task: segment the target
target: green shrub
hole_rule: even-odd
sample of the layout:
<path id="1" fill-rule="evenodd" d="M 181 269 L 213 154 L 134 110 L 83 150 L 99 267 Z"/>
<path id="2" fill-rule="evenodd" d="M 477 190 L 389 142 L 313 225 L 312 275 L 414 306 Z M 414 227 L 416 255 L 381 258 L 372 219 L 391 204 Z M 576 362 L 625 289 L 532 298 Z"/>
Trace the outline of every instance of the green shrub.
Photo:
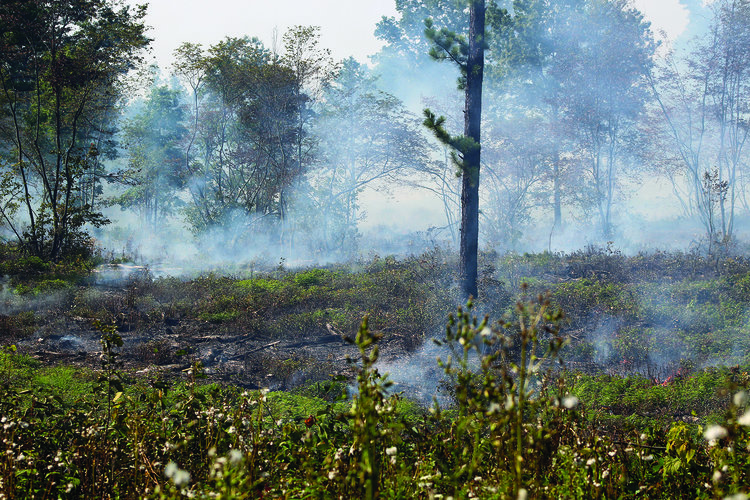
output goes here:
<path id="1" fill-rule="evenodd" d="M 199 319 L 213 323 L 225 323 L 233 321 L 239 317 L 240 313 L 237 311 L 224 311 L 216 313 L 202 313 L 198 315 Z"/>
<path id="2" fill-rule="evenodd" d="M 293 278 L 294 283 L 305 288 L 322 284 L 331 280 L 331 274 L 329 271 L 322 269 L 311 269 L 306 271 L 295 274 Z"/>

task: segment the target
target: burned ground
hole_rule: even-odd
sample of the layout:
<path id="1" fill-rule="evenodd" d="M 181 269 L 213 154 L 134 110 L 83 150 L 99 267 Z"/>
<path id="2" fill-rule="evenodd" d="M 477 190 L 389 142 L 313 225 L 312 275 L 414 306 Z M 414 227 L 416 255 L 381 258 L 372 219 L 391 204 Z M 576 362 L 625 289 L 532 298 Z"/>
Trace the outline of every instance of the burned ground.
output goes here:
<path id="1" fill-rule="evenodd" d="M 415 366 L 424 371 L 437 366 L 429 338 L 442 336 L 445 322 L 457 303 L 452 277 L 455 264 L 438 250 L 408 259 L 381 258 L 328 268 L 251 270 L 239 268 L 234 275 L 202 274 L 178 277 L 167 276 L 180 271 L 126 265 L 106 265 L 67 281 L 40 271 L 12 279 L 4 297 L 5 314 L 0 319 L 3 341 L 44 362 L 99 367 L 100 333 L 94 324 L 115 325 L 124 343 L 120 358 L 127 372 L 143 375 L 157 373 L 177 376 L 199 360 L 210 380 L 250 388 L 288 389 L 340 375 L 352 377 L 347 360 L 358 352 L 351 342 L 363 317 L 368 316 L 371 329 L 380 335 L 381 365 L 402 373 Z M 551 302 L 566 313 L 561 332 L 570 340 L 563 353 L 567 368 L 589 374 L 638 375 L 656 383 L 709 366 L 745 364 L 750 350 L 750 263 L 741 257 L 708 258 L 692 253 L 656 253 L 627 256 L 605 249 L 590 249 L 572 254 L 484 255 L 479 300 L 475 301 L 474 314 L 498 320 L 512 312 L 513 304 L 523 295 L 549 294 Z M 417 377 L 422 385 L 437 384 L 436 377 Z M 520 283 L 528 283 L 525 293 L 520 291 Z"/>
<path id="2" fill-rule="evenodd" d="M 85 278 L 48 294 L 38 289 L 48 279 L 27 279 L 14 287 L 26 294 L 9 293 L 5 305 L 9 314 L 0 318 L 5 344 L 15 343 L 20 350 L 46 363 L 67 363 L 97 368 L 99 363 L 101 333 L 95 324 L 114 324 L 123 341 L 120 358 L 127 371 L 140 375 L 156 371 L 166 374 L 178 374 L 199 360 L 210 379 L 250 388 L 288 389 L 312 381 L 327 380 L 336 375 L 351 376 L 347 360 L 358 352 L 351 342 L 363 317 L 367 315 L 374 330 L 381 334 L 381 358 L 385 363 L 410 353 L 446 319 L 450 292 L 438 293 L 434 275 L 438 264 L 425 258 L 404 262 L 376 258 L 356 273 L 346 268 L 315 269 L 293 272 L 279 270 L 240 277 L 202 275 L 189 278 L 158 277 L 148 268 L 126 265 L 101 266 Z"/>

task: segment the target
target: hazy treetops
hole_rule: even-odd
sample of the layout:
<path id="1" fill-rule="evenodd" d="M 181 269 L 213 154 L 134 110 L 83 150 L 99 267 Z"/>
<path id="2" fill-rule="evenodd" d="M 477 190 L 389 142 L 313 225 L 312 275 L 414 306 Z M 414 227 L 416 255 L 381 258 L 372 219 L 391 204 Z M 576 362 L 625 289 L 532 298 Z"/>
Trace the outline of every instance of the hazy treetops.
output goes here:
<path id="1" fill-rule="evenodd" d="M 17 0 L 1 5 L 0 126 L 2 173 L 0 216 L 7 235 L 35 255 L 55 259 L 82 246 L 93 228 L 106 222 L 103 213 L 125 232 L 138 219 L 153 232 L 190 230 L 182 239 L 212 246 L 220 240 L 226 252 L 271 251 L 293 258 L 336 258 L 355 254 L 376 242 L 362 239 L 362 224 L 376 199 L 385 207 L 389 196 L 436 200 L 444 223 L 420 227 L 417 214 L 404 213 L 402 221 L 381 221 L 406 232 L 419 228 L 419 245 L 459 241 L 459 183 L 450 151 L 423 128 L 420 110 L 428 106 L 449 137 L 460 138 L 464 104 L 459 90 L 466 82 L 465 62 L 469 22 L 468 3 L 444 0 L 397 1 L 395 16 L 385 17 L 372 29 L 384 45 L 367 66 L 352 59 L 335 61 L 316 27 L 294 26 L 269 47 L 251 36 L 227 38 L 206 46 L 187 40 L 174 53 L 172 66 L 144 71 L 141 56 L 149 43 L 143 24 L 145 11 L 102 0 L 35 2 Z M 666 212 L 680 213 L 685 228 L 702 227 L 698 244 L 710 249 L 733 241 L 747 216 L 747 135 L 749 7 L 745 0 L 721 0 L 710 4 L 710 29 L 677 50 L 661 49 L 645 17 L 627 0 L 520 0 L 486 3 L 479 209 L 480 244 L 498 249 L 561 248 L 611 240 L 635 247 L 628 209 L 657 183 L 673 191 Z M 459 65 L 439 64 L 434 58 L 455 60 Z"/>

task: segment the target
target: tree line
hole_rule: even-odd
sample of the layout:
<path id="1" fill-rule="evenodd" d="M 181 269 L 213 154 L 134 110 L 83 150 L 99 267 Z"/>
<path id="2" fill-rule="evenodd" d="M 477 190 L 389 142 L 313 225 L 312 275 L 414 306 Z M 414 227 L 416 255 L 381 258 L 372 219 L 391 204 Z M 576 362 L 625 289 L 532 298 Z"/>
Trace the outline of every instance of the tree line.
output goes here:
<path id="1" fill-rule="evenodd" d="M 397 3 L 398 16 L 381 20 L 375 31 L 384 44 L 369 67 L 350 58 L 337 62 L 320 43 L 318 27 L 294 26 L 271 48 L 252 37 L 228 38 L 209 46 L 186 42 L 175 51 L 173 65 L 138 82 L 131 77 L 149 43 L 143 22 L 146 10 L 121 7 L 109 0 L 13 1 L 1 5 L 0 148 L 2 167 L 0 214 L 8 235 L 31 254 L 54 260 L 85 245 L 89 226 L 107 223 L 101 212 L 108 204 L 134 211 L 148 227 L 157 228 L 170 220 L 181 219 L 196 234 L 223 234 L 232 245 L 244 246 L 260 232 L 270 233 L 284 248 L 342 254 L 357 246 L 362 190 L 404 184 L 433 193 L 443 202 L 447 223 L 434 231 L 458 244 L 467 223 L 460 210 L 462 191 L 476 185 L 476 223 L 488 244 L 496 248 L 518 249 L 531 231 L 562 235 L 566 224 L 589 221 L 602 241 L 617 238 L 623 203 L 642 180 L 657 177 L 668 183 L 684 215 L 701 221 L 710 250 L 733 241 L 738 217 L 748 212 L 746 154 L 750 1 L 718 0 L 711 5 L 711 27 L 686 50 L 674 51 L 656 40 L 649 24 L 628 0 L 517 0 L 504 4 L 484 0 L 480 37 L 469 36 L 475 1 L 405 0 Z M 481 128 L 465 129 L 461 90 L 476 84 L 468 60 L 472 39 L 482 51 Z M 415 107 L 430 107 L 427 123 L 443 140 L 434 141 Z M 474 148 L 481 156 L 473 180 L 465 175 Z M 434 59 L 448 59 L 456 65 L 436 64 Z"/>

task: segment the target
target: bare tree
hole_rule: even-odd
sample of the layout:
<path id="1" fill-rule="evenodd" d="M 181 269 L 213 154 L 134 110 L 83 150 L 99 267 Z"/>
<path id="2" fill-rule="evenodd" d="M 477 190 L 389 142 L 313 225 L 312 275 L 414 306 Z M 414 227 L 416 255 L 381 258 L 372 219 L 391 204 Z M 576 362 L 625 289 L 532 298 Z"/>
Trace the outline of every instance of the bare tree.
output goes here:
<path id="1" fill-rule="evenodd" d="M 698 214 L 710 241 L 729 242 L 733 237 L 736 212 L 745 195 L 746 146 L 748 134 L 748 111 L 750 104 L 750 3 L 746 0 L 719 0 L 712 7 L 714 16 L 710 31 L 700 41 L 695 51 L 684 61 L 677 60 L 673 54 L 669 53 L 649 76 L 649 82 L 663 118 L 663 126 L 682 167 L 671 175 L 676 194 L 680 197 L 685 212 Z M 708 174 L 713 185 L 726 183 L 726 193 L 718 198 L 705 185 Z M 718 203 L 719 221 L 715 221 L 714 206 Z"/>

